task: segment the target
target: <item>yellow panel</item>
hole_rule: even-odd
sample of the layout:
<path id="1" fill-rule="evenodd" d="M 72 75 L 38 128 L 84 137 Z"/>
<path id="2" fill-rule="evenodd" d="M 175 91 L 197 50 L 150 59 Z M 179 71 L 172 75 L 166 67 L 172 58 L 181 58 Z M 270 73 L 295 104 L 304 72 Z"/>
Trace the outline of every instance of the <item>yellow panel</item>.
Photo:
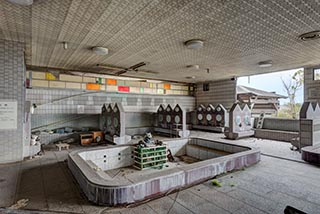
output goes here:
<path id="1" fill-rule="evenodd" d="M 102 91 L 106 91 L 106 85 L 100 85 L 100 90 Z"/>
<path id="2" fill-rule="evenodd" d="M 46 80 L 56 80 L 56 77 L 51 73 L 50 72 L 46 72 L 45 74 L 46 76 Z"/>
<path id="3" fill-rule="evenodd" d="M 46 73 L 44 72 L 36 72 L 32 71 L 32 79 L 40 79 L 45 80 L 46 78 Z"/>
<path id="4" fill-rule="evenodd" d="M 57 81 L 49 81 L 49 87 L 52 88 L 65 88 L 66 84 L 65 82 Z"/>
<path id="5" fill-rule="evenodd" d="M 76 83 L 66 82 L 66 88 L 71 89 L 81 89 L 81 83 Z"/>
<path id="6" fill-rule="evenodd" d="M 49 87 L 49 82 L 45 80 L 32 80 L 32 87 Z"/>

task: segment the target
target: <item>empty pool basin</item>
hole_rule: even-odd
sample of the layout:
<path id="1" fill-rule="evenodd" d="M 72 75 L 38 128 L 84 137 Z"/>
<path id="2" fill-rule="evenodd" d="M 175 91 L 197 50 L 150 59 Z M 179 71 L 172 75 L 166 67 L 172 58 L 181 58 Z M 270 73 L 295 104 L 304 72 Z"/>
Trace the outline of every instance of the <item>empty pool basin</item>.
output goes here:
<path id="1" fill-rule="evenodd" d="M 169 139 L 163 141 L 171 151 L 174 156 L 187 155 L 200 161 L 171 168 L 155 170 L 150 173 L 145 173 L 146 170 L 122 176 L 111 176 L 105 171 L 131 166 L 135 163 L 133 155 L 134 146 L 130 145 L 124 145 L 95 148 L 84 151 L 75 151 L 69 154 L 68 161 L 68 165 L 72 173 L 89 201 L 101 205 L 115 206 L 133 203 L 159 196 L 173 190 L 197 184 L 220 174 L 243 168 L 257 163 L 260 159 L 260 151 L 255 148 L 251 148 L 230 143 L 212 141 L 205 139 L 195 138 Z"/>

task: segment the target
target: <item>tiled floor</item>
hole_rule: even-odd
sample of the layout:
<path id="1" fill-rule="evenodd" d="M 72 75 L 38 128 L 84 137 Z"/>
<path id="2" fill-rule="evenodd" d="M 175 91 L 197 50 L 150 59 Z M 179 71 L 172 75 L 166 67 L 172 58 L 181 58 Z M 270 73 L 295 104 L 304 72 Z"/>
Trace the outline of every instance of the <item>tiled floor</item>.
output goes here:
<path id="1" fill-rule="evenodd" d="M 320 168 L 309 164 L 286 160 L 263 155 L 261 162 L 244 170 L 235 172 L 221 176 L 217 179 L 222 183 L 222 187 L 214 187 L 210 181 L 177 192 L 169 195 L 134 207 L 122 208 L 115 208 L 95 206 L 87 201 L 81 193 L 65 162 L 68 152 L 52 150 L 47 152 L 43 157 L 21 163 L 0 166 L 0 208 L 9 206 L 19 199 L 29 199 L 28 205 L 24 209 L 33 210 L 50 211 L 66 213 L 183 213 L 251 213 L 255 214 L 264 213 L 282 213 L 286 205 L 290 205 L 309 213 L 320 213 Z M 259 146 L 264 154 L 276 156 L 281 154 L 290 159 L 294 159 L 300 156 L 289 151 L 277 151 L 281 149 L 289 149 L 290 144 L 272 141 L 259 140 L 252 138 L 236 142 L 242 144 L 250 143 Z M 213 139 L 221 136 L 208 133 L 205 137 Z M 20 213 L 40 213 L 24 210 Z M 193 131 L 193 135 L 203 135 L 205 134 Z M 3 209 L 0 213 L 5 213 Z"/>

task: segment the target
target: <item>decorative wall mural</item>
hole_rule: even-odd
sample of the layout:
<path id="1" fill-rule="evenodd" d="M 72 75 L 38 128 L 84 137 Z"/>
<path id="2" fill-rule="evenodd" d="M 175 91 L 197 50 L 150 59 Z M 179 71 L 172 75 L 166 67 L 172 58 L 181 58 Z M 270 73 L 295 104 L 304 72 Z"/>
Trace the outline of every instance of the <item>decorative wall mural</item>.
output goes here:
<path id="1" fill-rule="evenodd" d="M 171 129 L 173 122 L 172 115 L 173 117 L 172 113 L 173 115 L 173 110 L 171 106 L 170 105 L 170 104 L 166 107 L 165 112 L 165 119 L 166 117 L 165 124 L 165 128 Z"/>
<path id="2" fill-rule="evenodd" d="M 202 130 L 206 130 L 223 133 L 224 132 L 224 128 L 227 124 L 227 120 L 228 114 L 227 110 L 225 109 L 223 105 L 219 104 L 215 107 L 211 104 L 209 104 L 205 107 L 204 105 L 199 105 L 196 111 L 196 121 L 197 121 L 196 125 L 193 125 L 193 128 Z"/>
<path id="3" fill-rule="evenodd" d="M 251 119 L 251 111 L 248 105 L 246 104 L 242 107 L 237 103 L 235 103 L 231 108 L 229 114 L 229 127 L 225 132 L 225 136 L 230 139 L 236 139 L 244 137 L 248 137 L 254 135 L 254 132 L 252 128 Z"/>
<path id="4" fill-rule="evenodd" d="M 165 107 L 162 105 L 160 105 L 157 111 L 157 121 L 158 119 L 157 123 L 158 121 L 157 125 L 158 127 L 165 128 L 165 123 L 164 119 Z"/>
<path id="5" fill-rule="evenodd" d="M 103 128 L 102 129 L 105 135 L 113 136 L 115 135 L 120 136 L 120 126 L 121 128 L 120 119 L 120 113 L 117 104 L 115 104 L 113 108 L 111 104 L 104 104 L 102 108 L 102 114 L 101 118 L 102 120 L 102 124 Z"/>
<path id="6" fill-rule="evenodd" d="M 200 125 L 206 125 L 207 123 L 206 118 L 205 120 L 206 116 L 205 117 L 206 113 L 206 108 L 205 106 L 201 104 L 201 105 L 198 106 L 197 111 L 197 124 Z"/>
<path id="7" fill-rule="evenodd" d="M 120 136 L 121 123 L 120 122 L 120 113 L 119 109 L 118 104 L 115 104 L 115 105 L 113 109 L 113 127 L 115 128 L 115 132 L 114 135 Z M 112 132 L 111 134 L 113 134 Z"/>
<path id="8" fill-rule="evenodd" d="M 170 105 L 164 106 L 165 105 L 160 105 L 157 111 L 157 115 L 156 116 L 158 125 L 157 123 L 155 130 L 162 133 L 166 134 L 170 134 L 170 136 L 178 136 L 179 132 L 183 130 L 183 113 L 184 113 L 181 107 L 177 104 L 173 109 Z M 185 129 L 186 132 L 186 127 Z M 185 125 L 186 126 L 186 122 Z"/>
<path id="9" fill-rule="evenodd" d="M 107 112 L 107 108 L 106 104 L 103 104 L 101 112 L 100 123 L 100 128 L 101 130 L 105 130 L 107 126 L 107 114 L 106 116 Z"/>
<path id="10" fill-rule="evenodd" d="M 299 147 L 302 148 L 308 146 L 320 146 L 320 107 L 319 103 L 315 102 L 304 102 L 300 110 L 300 127 L 302 127 L 300 130 L 300 136 L 299 143 L 300 143 Z M 302 150 L 302 151 L 304 155 L 304 150 Z"/>
<path id="11" fill-rule="evenodd" d="M 215 109 L 215 120 L 216 118 L 215 126 L 220 127 L 224 127 L 226 124 L 226 119 L 227 121 L 226 115 L 227 117 L 227 111 L 223 105 L 222 104 L 218 104 Z"/>
<path id="12" fill-rule="evenodd" d="M 320 107 L 319 103 L 315 102 L 304 102 L 300 110 L 300 119 L 320 119 Z"/>
<path id="13" fill-rule="evenodd" d="M 174 119 L 174 124 L 182 124 L 183 111 L 182 111 L 181 107 L 177 104 L 174 108 L 174 110 L 172 114 Z"/>
<path id="14" fill-rule="evenodd" d="M 111 130 L 111 127 L 113 118 L 113 112 L 111 104 L 104 104 L 102 108 L 101 119 L 101 125 L 102 125 L 101 129 L 104 133 L 105 134 L 109 134 Z"/>
<path id="15" fill-rule="evenodd" d="M 113 109 L 111 104 L 110 103 L 107 107 L 106 112 L 106 122 L 107 120 L 106 129 L 107 133 L 110 133 L 111 132 L 111 128 L 113 119 Z"/>
<path id="16" fill-rule="evenodd" d="M 213 126 L 215 126 L 215 107 L 213 105 L 209 104 L 206 109 L 206 116 L 207 124 Z"/>

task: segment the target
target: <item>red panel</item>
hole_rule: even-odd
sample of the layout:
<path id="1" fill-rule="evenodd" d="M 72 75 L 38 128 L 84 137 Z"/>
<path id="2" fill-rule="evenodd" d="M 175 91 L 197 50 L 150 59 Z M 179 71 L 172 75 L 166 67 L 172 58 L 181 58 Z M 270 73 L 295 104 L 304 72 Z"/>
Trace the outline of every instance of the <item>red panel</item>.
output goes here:
<path id="1" fill-rule="evenodd" d="M 118 86 L 118 91 L 121 92 L 130 92 L 130 87 L 126 86 Z"/>

